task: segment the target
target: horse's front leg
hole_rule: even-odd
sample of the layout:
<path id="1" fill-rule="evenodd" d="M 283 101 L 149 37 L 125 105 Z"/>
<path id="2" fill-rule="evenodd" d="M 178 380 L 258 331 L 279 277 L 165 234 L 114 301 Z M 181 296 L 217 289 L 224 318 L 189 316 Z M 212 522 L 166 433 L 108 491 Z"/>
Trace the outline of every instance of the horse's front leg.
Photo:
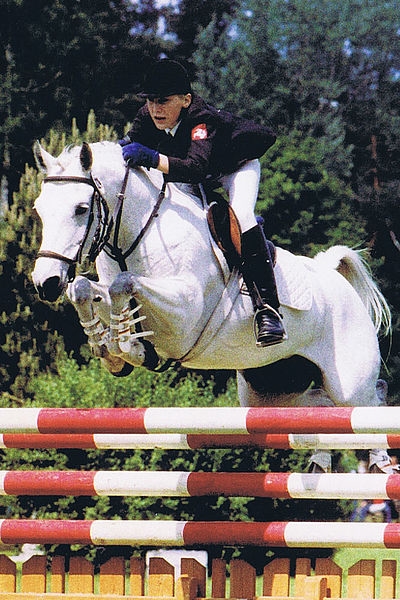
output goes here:
<path id="1" fill-rule="evenodd" d="M 149 369 L 153 369 L 159 364 L 159 358 L 152 344 L 145 337 L 153 334 L 153 331 L 145 331 L 137 325 L 142 322 L 146 317 L 145 315 L 139 315 L 140 306 L 131 307 L 131 300 L 133 300 L 136 289 L 135 280 L 134 276 L 128 272 L 122 272 L 116 277 L 109 289 L 111 302 L 110 317 L 110 338 L 108 347 L 113 355 L 121 357 L 130 364 L 138 366 L 144 366 Z"/>
<path id="2" fill-rule="evenodd" d="M 80 322 L 88 338 L 88 342 L 91 348 L 92 353 L 95 357 L 99 358 L 104 367 L 113 374 L 119 376 L 129 374 L 132 369 L 131 365 L 126 365 L 125 361 L 119 357 L 111 355 L 107 347 L 109 339 L 109 330 L 105 326 L 94 308 L 94 292 L 93 285 L 86 277 L 78 276 L 69 286 L 68 291 L 68 295 L 78 314 Z"/>

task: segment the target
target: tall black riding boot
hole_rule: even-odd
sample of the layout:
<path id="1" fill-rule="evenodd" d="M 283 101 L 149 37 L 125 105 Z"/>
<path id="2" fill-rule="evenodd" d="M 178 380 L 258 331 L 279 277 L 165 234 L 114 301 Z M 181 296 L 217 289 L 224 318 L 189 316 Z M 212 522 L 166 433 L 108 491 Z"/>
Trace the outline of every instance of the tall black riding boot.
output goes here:
<path id="1" fill-rule="evenodd" d="M 242 274 L 252 300 L 255 313 L 255 325 L 256 345 L 262 347 L 278 344 L 287 338 L 279 311 L 280 305 L 277 292 L 273 267 L 273 263 L 267 243 L 260 226 L 257 225 L 242 234 Z"/>

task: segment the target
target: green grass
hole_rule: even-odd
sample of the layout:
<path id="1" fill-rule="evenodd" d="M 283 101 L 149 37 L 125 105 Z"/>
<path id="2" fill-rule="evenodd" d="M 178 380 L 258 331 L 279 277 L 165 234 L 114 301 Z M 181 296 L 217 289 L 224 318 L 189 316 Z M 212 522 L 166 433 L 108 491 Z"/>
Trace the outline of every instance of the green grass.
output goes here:
<path id="1" fill-rule="evenodd" d="M 380 598 L 380 583 L 382 571 L 382 560 L 396 560 L 399 564 L 400 558 L 400 550 L 396 549 L 390 550 L 392 549 L 360 548 L 342 548 L 335 551 L 332 557 L 335 563 L 345 571 L 360 560 L 374 560 L 376 565 L 376 582 L 375 597 Z M 400 590 L 400 573 L 398 567 L 397 572 L 396 589 Z M 347 586 L 346 575 L 343 578 L 343 585 L 344 589 L 342 595 L 346 593 Z"/>
<path id="2" fill-rule="evenodd" d="M 341 568 L 346 569 L 350 567 L 354 564 L 363 559 L 375 559 L 379 564 L 383 560 L 387 559 L 400 561 L 400 550 L 396 549 L 391 550 L 389 549 L 361 548 L 342 548 L 334 551 L 333 559 Z"/>

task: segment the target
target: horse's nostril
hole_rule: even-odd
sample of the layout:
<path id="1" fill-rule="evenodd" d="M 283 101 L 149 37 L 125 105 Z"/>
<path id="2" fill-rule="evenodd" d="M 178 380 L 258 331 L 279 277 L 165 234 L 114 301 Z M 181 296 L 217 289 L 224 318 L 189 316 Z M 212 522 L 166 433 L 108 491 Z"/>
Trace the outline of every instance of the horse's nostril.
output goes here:
<path id="1" fill-rule="evenodd" d="M 60 278 L 58 276 L 54 276 L 47 279 L 43 284 L 39 290 L 39 295 L 42 300 L 46 300 L 52 302 L 56 301 L 62 293 L 63 289 Z"/>

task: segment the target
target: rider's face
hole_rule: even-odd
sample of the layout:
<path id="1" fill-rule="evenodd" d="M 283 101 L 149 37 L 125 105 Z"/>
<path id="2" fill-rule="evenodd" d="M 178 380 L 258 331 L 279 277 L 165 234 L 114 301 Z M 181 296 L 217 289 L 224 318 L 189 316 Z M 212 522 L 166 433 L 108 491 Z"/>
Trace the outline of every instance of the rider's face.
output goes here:
<path id="1" fill-rule="evenodd" d="M 150 115 L 155 125 L 159 130 L 172 129 L 177 124 L 180 119 L 180 115 L 183 108 L 188 108 L 191 102 L 191 93 L 183 95 L 174 94 L 166 97 L 162 97 L 151 99 L 147 99 L 147 104 Z"/>

